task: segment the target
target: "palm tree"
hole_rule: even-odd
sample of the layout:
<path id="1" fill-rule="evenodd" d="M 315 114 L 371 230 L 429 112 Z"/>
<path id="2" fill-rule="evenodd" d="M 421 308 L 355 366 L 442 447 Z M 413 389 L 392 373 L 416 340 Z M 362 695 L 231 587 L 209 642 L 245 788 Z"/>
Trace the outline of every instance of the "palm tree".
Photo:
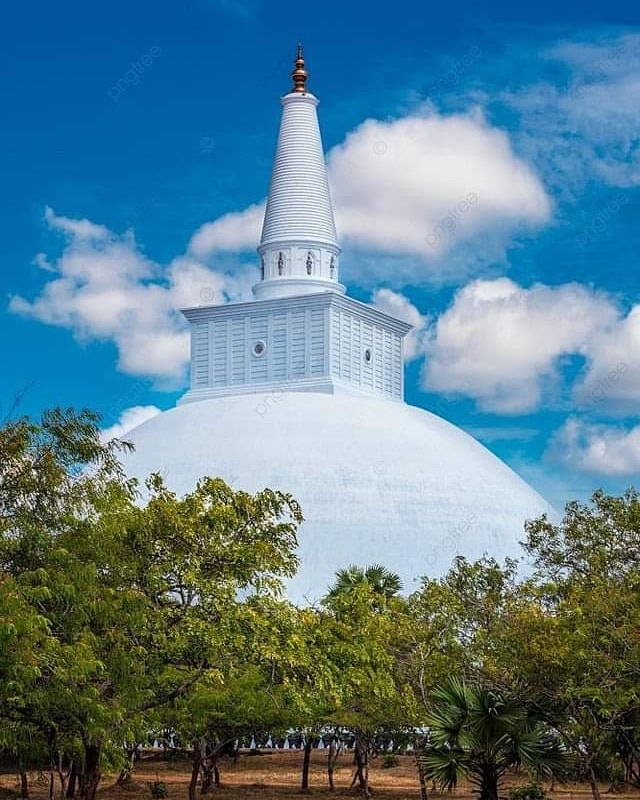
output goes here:
<path id="1" fill-rule="evenodd" d="M 364 568 L 356 565 L 352 565 L 337 572 L 335 581 L 328 593 L 326 599 L 330 600 L 364 585 L 368 585 L 375 596 L 385 603 L 403 589 L 401 578 L 395 573 L 380 564 L 374 564 Z"/>
<path id="2" fill-rule="evenodd" d="M 500 694 L 483 687 L 471 686 L 452 678 L 445 686 L 436 688 L 432 693 L 433 707 L 427 719 L 429 730 L 428 742 L 418 756 L 424 775 L 442 788 L 453 789 L 463 774 L 478 788 L 480 800 L 498 800 L 499 783 L 508 770 L 523 768 L 549 778 L 562 778 L 566 768 L 566 757 L 556 736 L 547 726 L 533 716 L 526 707 L 510 701 Z"/>

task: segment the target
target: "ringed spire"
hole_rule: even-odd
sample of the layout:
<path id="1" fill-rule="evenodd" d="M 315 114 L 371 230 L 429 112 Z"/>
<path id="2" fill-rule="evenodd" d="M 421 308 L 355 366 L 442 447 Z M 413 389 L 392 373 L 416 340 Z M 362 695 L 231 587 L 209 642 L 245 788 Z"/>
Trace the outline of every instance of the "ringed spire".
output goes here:
<path id="1" fill-rule="evenodd" d="M 340 248 L 338 243 L 327 172 L 317 113 L 318 98 L 306 89 L 308 77 L 302 45 L 298 45 L 292 73 L 293 88 L 281 98 L 282 114 L 260 243 L 258 249 L 261 262 L 261 279 L 252 289 L 257 300 L 329 291 L 344 293 L 345 289 L 338 281 Z"/>

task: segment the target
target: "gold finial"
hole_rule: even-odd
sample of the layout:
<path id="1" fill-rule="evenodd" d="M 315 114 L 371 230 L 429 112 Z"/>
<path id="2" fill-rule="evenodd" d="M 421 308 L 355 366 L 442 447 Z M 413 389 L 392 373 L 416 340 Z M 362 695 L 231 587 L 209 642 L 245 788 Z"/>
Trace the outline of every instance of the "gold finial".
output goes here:
<path id="1" fill-rule="evenodd" d="M 305 63 L 301 44 L 299 44 L 297 50 L 297 56 L 295 62 L 295 68 L 291 74 L 294 85 L 293 92 L 306 92 L 306 83 L 308 78 L 308 74 L 305 68 Z"/>

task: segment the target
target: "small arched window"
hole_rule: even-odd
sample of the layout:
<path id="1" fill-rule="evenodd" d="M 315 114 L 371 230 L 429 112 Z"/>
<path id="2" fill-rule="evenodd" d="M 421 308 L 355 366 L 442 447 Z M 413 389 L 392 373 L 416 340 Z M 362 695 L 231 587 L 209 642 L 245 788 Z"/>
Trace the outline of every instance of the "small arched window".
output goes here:
<path id="1" fill-rule="evenodd" d="M 283 253 L 279 251 L 277 266 L 278 264 L 278 275 L 281 276 L 283 275 L 284 267 L 284 260 Z"/>
<path id="2" fill-rule="evenodd" d="M 313 267 L 313 257 L 311 252 L 310 251 L 307 253 L 306 264 L 306 270 L 308 276 L 312 275 Z"/>
<path id="3" fill-rule="evenodd" d="M 332 255 L 330 261 L 330 277 L 333 279 L 335 276 L 335 256 Z"/>

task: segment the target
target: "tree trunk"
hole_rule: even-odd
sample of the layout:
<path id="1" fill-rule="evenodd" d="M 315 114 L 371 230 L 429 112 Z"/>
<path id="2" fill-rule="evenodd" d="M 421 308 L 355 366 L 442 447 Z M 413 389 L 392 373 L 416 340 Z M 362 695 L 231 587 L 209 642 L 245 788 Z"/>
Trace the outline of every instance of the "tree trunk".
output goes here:
<path id="1" fill-rule="evenodd" d="M 483 768 L 480 789 L 480 800 L 498 800 L 498 774 L 491 764 Z"/>
<path id="2" fill-rule="evenodd" d="M 72 800 L 76 795 L 76 789 L 79 775 L 78 770 L 77 761 L 74 760 L 72 764 L 71 771 L 67 788 L 66 797 L 68 800 Z"/>
<path id="3" fill-rule="evenodd" d="M 73 760 L 67 758 L 62 754 L 58 753 L 58 760 L 57 771 L 60 784 L 60 798 L 63 800 L 67 795 L 67 789 L 70 776 L 73 766 Z"/>
<path id="4" fill-rule="evenodd" d="M 134 765 L 139 753 L 140 743 L 136 743 L 133 748 L 127 747 L 125 748 L 127 755 L 127 762 L 121 771 L 116 783 L 119 786 L 123 786 L 129 782 L 133 773 Z"/>
<path id="5" fill-rule="evenodd" d="M 215 761 L 213 769 L 214 779 L 214 783 L 216 787 L 216 788 L 220 788 L 221 784 L 220 775 L 218 764 L 216 758 L 216 763 Z"/>
<path id="6" fill-rule="evenodd" d="M 188 791 L 188 800 L 196 800 L 196 792 L 199 774 L 200 774 L 201 760 L 201 752 L 199 743 L 193 743 L 193 754 L 192 771 Z"/>
<path id="7" fill-rule="evenodd" d="M 200 793 L 202 797 L 208 794 L 214 785 L 213 770 L 208 758 L 203 758 L 201 765 L 201 773 L 202 777 L 201 782 L 201 789 Z"/>
<path id="8" fill-rule="evenodd" d="M 29 800 L 29 793 L 28 772 L 20 772 L 20 796 L 21 800 Z"/>
<path id="9" fill-rule="evenodd" d="M 312 748 L 312 738 L 309 734 L 305 740 L 302 773 L 301 789 L 305 791 L 309 789 L 309 777 L 310 763 Z"/>
<path id="10" fill-rule="evenodd" d="M 420 789 L 421 800 L 428 800 L 426 780 L 425 774 L 421 762 L 419 758 L 419 752 L 418 747 L 416 747 L 415 756 L 415 760 Z"/>
<path id="11" fill-rule="evenodd" d="M 202 778 L 201 795 L 205 795 L 209 793 L 214 785 L 220 785 L 216 780 L 217 762 L 220 751 L 220 745 L 218 742 L 215 748 L 204 741 L 201 746 L 201 766 Z"/>
<path id="12" fill-rule="evenodd" d="M 360 762 L 358 751 L 354 748 L 353 764 L 354 764 L 356 768 L 350 785 L 350 789 L 353 789 L 358 782 L 358 786 L 362 786 L 363 779 L 361 763 Z"/>
<path id="13" fill-rule="evenodd" d="M 368 750 L 366 744 L 362 741 L 362 737 L 358 736 L 356 740 L 355 747 L 355 754 L 357 769 L 357 775 L 362 793 L 363 800 L 370 800 L 369 775 Z"/>
<path id="14" fill-rule="evenodd" d="M 599 788 L 597 782 L 591 759 L 590 758 L 586 765 L 586 771 L 588 782 L 590 786 L 592 792 L 593 800 L 601 800 L 601 796 Z"/>
<path id="15" fill-rule="evenodd" d="M 85 744 L 84 749 L 84 761 L 83 770 L 80 779 L 80 800 L 95 800 L 96 793 L 101 777 L 100 767 L 101 751 L 101 744 Z"/>
<path id="16" fill-rule="evenodd" d="M 336 742 L 334 737 L 332 737 L 329 747 L 327 766 L 327 772 L 329 788 L 331 792 L 335 791 L 334 778 L 334 772 L 340 750 Z"/>

